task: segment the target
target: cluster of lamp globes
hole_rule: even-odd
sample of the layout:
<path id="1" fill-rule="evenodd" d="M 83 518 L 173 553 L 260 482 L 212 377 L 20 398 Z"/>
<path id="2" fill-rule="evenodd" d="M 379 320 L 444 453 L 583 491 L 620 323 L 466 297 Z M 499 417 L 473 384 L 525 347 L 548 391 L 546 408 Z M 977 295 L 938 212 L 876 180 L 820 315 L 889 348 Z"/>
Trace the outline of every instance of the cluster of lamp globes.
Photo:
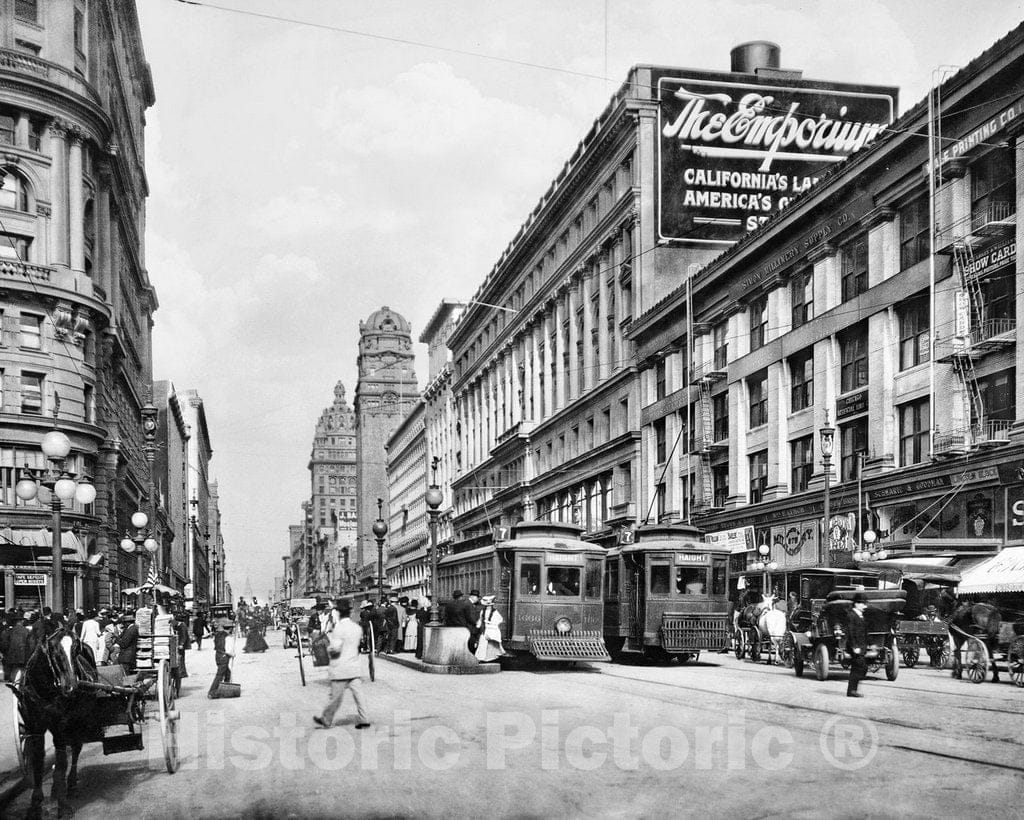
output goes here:
<path id="1" fill-rule="evenodd" d="M 777 561 L 767 561 L 770 551 L 769 544 L 763 543 L 758 546 L 758 551 L 760 558 L 754 565 L 755 570 L 763 570 L 774 571 L 778 569 L 779 565 Z"/>
<path id="2" fill-rule="evenodd" d="M 875 550 L 873 545 L 877 538 L 876 533 L 872 530 L 865 530 L 862 537 L 864 548 L 853 553 L 853 559 L 857 562 L 871 560 L 883 560 L 887 558 L 889 553 L 884 549 Z"/>
<path id="3" fill-rule="evenodd" d="M 76 481 L 70 474 L 63 472 L 53 485 L 53 491 L 62 502 L 69 502 L 75 500 L 84 505 L 92 504 L 96 497 L 96 489 L 91 480 L 84 476 L 80 481 Z M 62 462 L 70 454 L 71 442 L 65 434 L 56 430 L 50 430 L 42 439 L 41 448 L 45 456 L 52 461 Z M 16 495 L 25 502 L 36 499 L 40 489 L 40 485 L 36 478 L 26 471 L 16 485 Z"/>

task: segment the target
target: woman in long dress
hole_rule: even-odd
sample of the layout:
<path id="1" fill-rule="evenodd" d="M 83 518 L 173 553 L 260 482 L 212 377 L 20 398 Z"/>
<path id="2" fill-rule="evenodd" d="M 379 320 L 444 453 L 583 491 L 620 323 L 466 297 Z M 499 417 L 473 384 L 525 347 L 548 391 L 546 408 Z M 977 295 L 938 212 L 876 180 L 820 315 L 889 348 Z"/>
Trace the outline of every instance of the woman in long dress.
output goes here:
<path id="1" fill-rule="evenodd" d="M 478 660 L 483 663 L 495 661 L 505 654 L 502 644 L 501 629 L 503 618 L 499 611 L 494 607 L 495 595 L 486 595 L 481 598 L 482 608 L 477 625 L 480 637 L 475 654 Z"/>
<path id="2" fill-rule="evenodd" d="M 247 653 L 260 652 L 264 652 L 269 648 L 263 636 L 263 630 L 258 620 L 260 617 L 259 613 L 251 613 L 249 616 L 249 626 L 246 636 L 246 642 L 243 651 Z"/>
<path id="3" fill-rule="evenodd" d="M 418 644 L 417 637 L 419 620 L 418 619 L 418 600 L 413 599 L 409 604 L 403 639 L 403 650 L 409 652 L 415 652 Z"/>

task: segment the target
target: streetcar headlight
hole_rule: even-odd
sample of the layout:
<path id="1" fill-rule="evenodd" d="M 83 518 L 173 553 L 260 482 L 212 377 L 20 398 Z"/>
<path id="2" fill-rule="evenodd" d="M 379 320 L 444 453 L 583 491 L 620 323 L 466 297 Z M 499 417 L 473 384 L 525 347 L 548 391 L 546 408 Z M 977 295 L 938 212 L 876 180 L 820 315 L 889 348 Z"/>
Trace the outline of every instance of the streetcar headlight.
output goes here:
<path id="1" fill-rule="evenodd" d="M 572 629 L 572 625 L 569 619 L 564 617 L 558 618 L 555 623 L 555 630 L 558 634 L 563 635 L 569 634 Z"/>

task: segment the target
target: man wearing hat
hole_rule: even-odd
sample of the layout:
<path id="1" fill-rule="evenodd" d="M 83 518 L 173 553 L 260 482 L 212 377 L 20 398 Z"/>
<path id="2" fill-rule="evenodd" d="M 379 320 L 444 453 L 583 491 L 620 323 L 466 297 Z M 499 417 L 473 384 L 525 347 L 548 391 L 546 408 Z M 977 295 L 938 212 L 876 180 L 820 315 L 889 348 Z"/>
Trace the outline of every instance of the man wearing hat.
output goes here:
<path id="1" fill-rule="evenodd" d="M 9 617 L 13 624 L 0 635 L 0 654 L 3 658 L 3 668 L 4 680 L 12 683 L 24 668 L 34 648 L 31 633 L 25 625 L 24 618 L 21 613 L 15 613 Z"/>
<path id="2" fill-rule="evenodd" d="M 476 647 L 478 613 L 475 607 L 468 599 L 464 598 L 461 590 L 457 589 L 452 592 L 453 600 L 445 606 L 445 625 L 451 627 L 465 627 L 469 633 L 468 647 L 474 652 Z"/>
<path id="3" fill-rule="evenodd" d="M 857 691 L 859 682 L 866 677 L 868 665 L 866 656 L 868 645 L 867 628 L 864 613 L 867 607 L 867 599 L 863 592 L 856 592 L 853 597 L 852 604 L 847 626 L 847 639 L 846 648 L 851 657 L 851 662 L 847 693 L 847 697 L 864 697 Z"/>
<path id="4" fill-rule="evenodd" d="M 401 623 L 397 605 L 397 598 L 392 595 L 384 609 L 385 631 L 386 639 L 384 648 L 385 654 L 394 654 L 399 636 Z"/>
<path id="5" fill-rule="evenodd" d="M 136 667 L 137 651 L 139 632 L 134 613 L 126 612 L 121 618 L 123 630 L 115 642 L 118 648 L 117 662 L 124 666 L 126 672 L 130 673 L 135 671 Z"/>
<path id="6" fill-rule="evenodd" d="M 220 698 L 219 687 L 221 682 L 230 683 L 231 679 L 230 663 L 232 656 L 227 647 L 227 639 L 234 626 L 233 622 L 225 617 L 220 617 L 214 620 L 213 627 L 215 659 L 217 670 L 215 676 L 208 692 L 208 698 L 215 699 Z"/>

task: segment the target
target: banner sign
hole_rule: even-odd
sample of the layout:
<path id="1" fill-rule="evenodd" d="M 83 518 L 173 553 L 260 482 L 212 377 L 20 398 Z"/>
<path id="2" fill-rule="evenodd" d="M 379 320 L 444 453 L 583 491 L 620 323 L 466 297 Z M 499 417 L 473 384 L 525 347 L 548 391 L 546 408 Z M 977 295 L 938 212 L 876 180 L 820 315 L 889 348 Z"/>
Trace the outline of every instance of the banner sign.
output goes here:
<path id="1" fill-rule="evenodd" d="M 868 389 L 864 388 L 856 393 L 836 400 L 836 419 L 839 420 L 868 411 Z"/>
<path id="2" fill-rule="evenodd" d="M 1014 263 L 1016 259 L 1016 244 L 1015 239 L 996 246 L 975 257 L 974 261 L 967 265 L 964 272 L 969 276 L 980 276 L 990 270 L 997 270 Z"/>
<path id="3" fill-rule="evenodd" d="M 959 158 L 978 145 L 985 143 L 995 134 L 1003 130 L 1015 119 L 1024 115 L 1024 99 L 1020 99 L 1001 111 L 963 138 L 955 142 L 946 150 L 942 152 L 941 158 L 943 162 Z"/>
<path id="4" fill-rule="evenodd" d="M 815 565 L 818 561 L 820 520 L 811 520 L 771 528 L 771 537 L 772 549 L 770 555 L 772 560 L 776 561 L 782 568 Z"/>
<path id="5" fill-rule="evenodd" d="M 706 533 L 704 537 L 705 543 L 721 547 L 729 548 L 731 553 L 750 552 L 755 549 L 754 530 L 752 526 L 748 526 L 736 529 Z"/>
<path id="6" fill-rule="evenodd" d="M 715 245 L 730 244 L 760 226 L 797 196 L 809 189 L 826 169 L 875 141 L 894 118 L 896 89 L 843 85 L 841 89 L 790 81 L 727 82 L 709 75 L 670 76 L 654 72 L 660 104 L 658 145 L 659 163 L 659 238 Z"/>
<path id="7" fill-rule="evenodd" d="M 44 573 L 15 573 L 14 581 L 16 585 L 46 586 L 48 576 Z"/>

